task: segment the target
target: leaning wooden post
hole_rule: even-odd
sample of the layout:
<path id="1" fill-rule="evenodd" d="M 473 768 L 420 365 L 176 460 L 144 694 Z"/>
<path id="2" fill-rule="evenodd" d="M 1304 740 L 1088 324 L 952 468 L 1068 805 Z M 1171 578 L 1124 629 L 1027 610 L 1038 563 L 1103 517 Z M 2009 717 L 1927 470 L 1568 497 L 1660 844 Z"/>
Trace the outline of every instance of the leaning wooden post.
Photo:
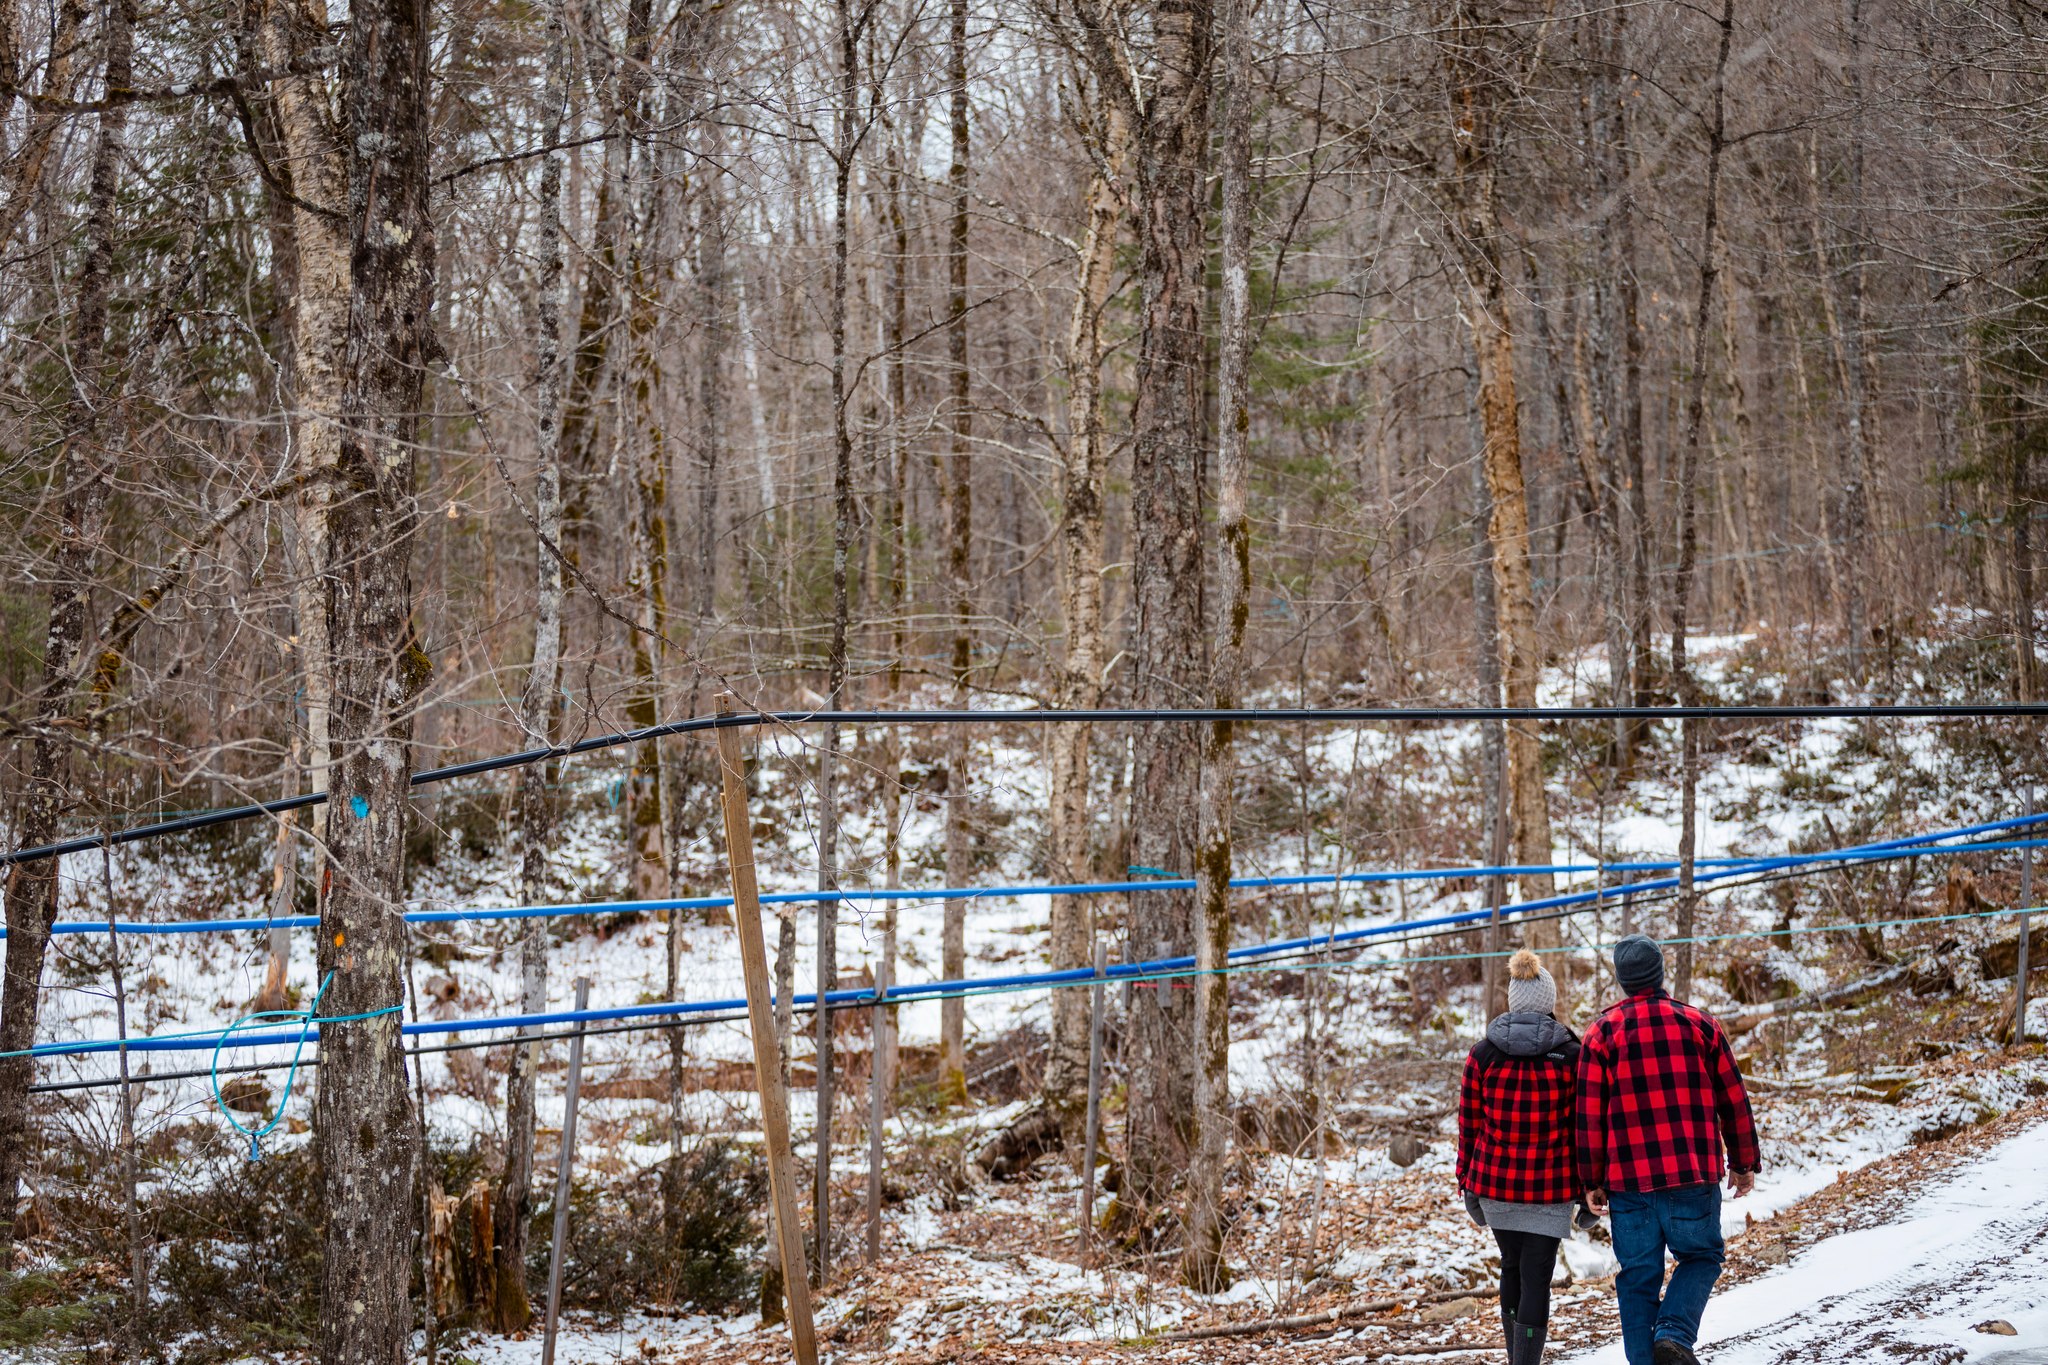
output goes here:
<path id="1" fill-rule="evenodd" d="M 2014 1040 L 2017 1045 L 2025 1045 L 2027 1033 L 2028 979 L 2030 968 L 2030 917 L 2028 913 L 2033 895 L 2033 849 L 2029 847 L 2022 850 L 2021 888 L 2020 893 L 2021 913 L 2019 917 L 2016 969 Z M 2026 814 L 2031 817 L 2035 812 L 2035 790 L 2030 780 L 2027 790 Z M 2028 825 L 2025 830 L 2030 840 L 2037 826 Z"/>
<path id="2" fill-rule="evenodd" d="M 751 1036 L 767 1151 L 774 1234 L 783 1275 L 794 1355 L 798 1365 L 816 1365 L 817 1359 L 808 1271 L 796 1211 L 795 1177 L 773 1015 L 739 732 L 736 725 L 718 729 L 718 749 L 728 861 L 734 900 L 734 915 L 741 953 Z M 716 701 L 720 715 L 730 715 L 738 709 L 731 693 L 721 693 Z"/>
<path id="3" fill-rule="evenodd" d="M 1080 1201 L 1080 1245 L 1084 1266 L 1090 1256 L 1094 1216 L 1093 1212 L 1096 1178 L 1096 1164 L 1100 1126 L 1100 1109 L 1105 993 L 1107 944 L 1098 938 L 1094 952 L 1094 973 L 1097 983 L 1091 987 L 1090 1024 L 1090 1053 L 1083 1168 Z"/>
<path id="4" fill-rule="evenodd" d="M 553 1365 L 557 1335 L 576 1136 L 584 1034 L 581 1020 L 571 1038 L 563 1124 L 560 1137 L 544 1334 L 540 1365 Z M 579 1014 L 587 1008 L 591 982 L 587 977 L 578 977 L 574 984 L 574 1009 Z"/>

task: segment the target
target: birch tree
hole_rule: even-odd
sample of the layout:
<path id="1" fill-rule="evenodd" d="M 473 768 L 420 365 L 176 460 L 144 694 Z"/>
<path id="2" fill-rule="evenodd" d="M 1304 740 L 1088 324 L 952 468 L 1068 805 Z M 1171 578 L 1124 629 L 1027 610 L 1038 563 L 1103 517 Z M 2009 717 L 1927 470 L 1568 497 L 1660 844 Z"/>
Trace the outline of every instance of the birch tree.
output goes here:
<path id="1" fill-rule="evenodd" d="M 1087 709 L 1101 704 L 1105 658 L 1103 595 L 1107 439 L 1102 416 L 1103 315 L 1111 292 L 1125 164 L 1125 116 L 1117 103 L 1105 101 L 1088 114 L 1099 139 L 1086 199 L 1086 222 L 1079 245 L 1075 288 L 1065 340 L 1064 367 L 1068 388 L 1060 456 L 1060 522 L 1061 582 L 1065 639 L 1056 700 L 1062 708 Z M 1073 724 L 1054 726 L 1048 742 L 1050 874 L 1054 881 L 1075 884 L 1092 880 L 1090 793 L 1092 726 Z M 1070 1138 L 1084 1113 L 1089 1057 L 1089 1012 L 1081 991 L 1054 992 L 1052 1036 L 1044 1080 L 1045 1097 Z M 1052 899 L 1050 933 L 1053 970 L 1077 970 L 1091 965 L 1095 932 L 1092 904 L 1084 897 L 1059 896 Z"/>

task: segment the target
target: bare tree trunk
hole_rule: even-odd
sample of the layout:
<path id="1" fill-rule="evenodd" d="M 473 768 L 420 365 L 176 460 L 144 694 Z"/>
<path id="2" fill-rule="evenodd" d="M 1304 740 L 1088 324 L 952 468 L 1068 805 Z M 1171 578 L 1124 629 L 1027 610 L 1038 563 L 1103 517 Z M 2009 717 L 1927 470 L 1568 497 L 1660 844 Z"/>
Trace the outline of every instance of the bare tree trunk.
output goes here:
<path id="1" fill-rule="evenodd" d="M 409 565 L 417 518 L 414 463 L 426 368 L 440 352 L 432 331 L 435 239 L 430 211 L 428 61 L 431 16 L 421 0 L 355 0 L 345 53 L 351 280 L 337 477 L 346 494 L 332 503 L 324 577 L 334 670 L 334 813 L 329 836 L 334 876 L 321 914 L 320 967 L 331 979 L 322 1012 L 338 1016 L 395 1010 L 404 1000 L 406 930 L 401 915 L 412 703 L 432 671 L 414 636 Z M 418 1147 L 396 1011 L 322 1030 L 315 1135 L 325 1208 L 320 1357 L 324 1365 L 392 1365 L 403 1358 L 412 1320 L 408 1293 Z"/>
<path id="2" fill-rule="evenodd" d="M 296 302 L 299 291 L 295 207 L 265 183 L 265 228 L 273 259 L 272 275 L 274 294 L 265 332 L 278 354 L 275 394 L 282 411 L 277 434 L 278 459 L 296 457 L 293 434 L 298 424 L 289 407 L 295 383 Z M 267 910 L 273 920 L 285 916 L 296 899 L 298 883 L 297 811 L 278 816 L 273 834 L 272 885 Z M 312 601 L 318 567 L 305 561 L 295 522 L 285 528 L 284 538 L 291 582 L 292 640 L 305 638 L 300 619 L 308 609 L 316 612 L 324 640 L 324 615 Z M 259 1012 L 285 1007 L 292 933 L 275 925 L 269 931 L 265 981 L 251 1008 Z M 284 160 L 282 127 L 276 100 L 263 95 L 249 100 L 251 133 L 273 165 Z M 298 720 L 308 698 L 302 670 L 293 704 L 285 795 L 300 794 L 310 737 Z M 242 59 L 253 67 L 260 44 L 252 31 L 245 39 Z M 318 820 L 318 808 L 308 812 L 307 825 L 312 828 Z M 304 664 L 302 650 L 292 664 Z M 322 735 L 326 731 L 322 706 Z M 316 847 L 316 863 L 323 857 Z"/>
<path id="3" fill-rule="evenodd" d="M 1850 225 L 1849 261 L 1846 267 L 1846 313 L 1839 331 L 1846 390 L 1848 438 L 1839 472 L 1843 520 L 1842 539 L 1851 562 L 1845 578 L 1847 593 L 1848 668 L 1852 680 L 1862 678 L 1865 646 L 1870 634 L 1867 594 L 1879 556 L 1872 552 L 1868 482 L 1872 468 L 1869 440 L 1870 400 L 1866 353 L 1863 262 L 1868 250 L 1864 228 L 1865 70 L 1864 0 L 1847 0 L 1850 50 L 1845 72 L 1851 107 L 1846 193 Z"/>
<path id="4" fill-rule="evenodd" d="M 910 235 L 904 200 L 906 175 L 903 142 L 891 139 L 886 182 L 886 212 L 892 247 L 884 326 L 888 357 L 890 468 L 885 509 L 888 568 L 880 584 L 889 632 L 884 707 L 897 706 L 902 692 L 902 672 L 909 639 L 904 607 L 908 597 L 910 552 L 905 492 L 910 460 L 907 353 Z M 885 878 L 890 887 L 902 885 L 902 733 L 894 726 L 885 729 L 882 779 L 885 822 Z M 897 1076 L 897 1011 L 892 1007 L 879 1013 L 884 1029 L 873 1039 L 874 1065 L 883 1068 L 883 1096 L 894 1098 Z M 898 905 L 890 900 L 882 913 L 881 960 L 876 969 L 877 988 L 885 991 L 894 984 L 898 947 Z"/>
<path id="5" fill-rule="evenodd" d="M 1757 467 L 1755 432 L 1742 356 L 1740 334 L 1742 315 L 1738 300 L 1738 286 L 1732 274 L 1723 289 L 1723 348 L 1729 386 L 1736 472 L 1736 493 L 1743 514 L 1735 522 L 1739 534 L 1732 547 L 1739 556 L 1739 580 L 1745 616 L 1753 620 L 1768 610 L 1774 625 L 1782 626 L 1782 608 L 1767 604 L 1758 585 L 1760 575 L 1755 563 L 1762 531 L 1768 520 Z"/>
<path id="6" fill-rule="evenodd" d="M 1630 528 L 1629 550 L 1630 675 L 1635 705 L 1649 705 L 1653 699 L 1651 631 L 1654 605 L 1650 566 L 1651 525 L 1648 507 L 1642 385 L 1644 335 L 1639 312 L 1639 281 L 1635 225 L 1636 209 L 1627 82 L 1615 81 L 1612 90 L 1611 156 L 1619 195 L 1612 231 L 1622 330 L 1623 376 L 1621 431 L 1622 476 L 1626 485 Z M 1627 9 L 1616 9 L 1610 32 L 1610 69 L 1626 71 L 1624 40 Z M 1644 726 L 1631 727 L 1624 768 L 1633 763 L 1633 751 L 1644 738 Z"/>
<path id="7" fill-rule="evenodd" d="M 1712 80 L 1705 209 L 1684 434 L 1678 474 L 1678 559 L 1671 599 L 1671 669 L 1681 705 L 1698 705 L 1698 689 L 1687 658 L 1688 607 L 1697 559 L 1697 463 L 1703 425 L 1708 338 L 1719 269 L 1717 236 L 1719 182 L 1725 135 L 1725 74 L 1732 33 L 1733 0 L 1723 0 L 1716 63 Z M 1699 741 L 1696 724 L 1686 721 L 1682 733 L 1682 815 L 1679 850 L 1680 880 L 1674 984 L 1677 997 L 1689 1000 L 1692 986 L 1697 895 L 1694 881 L 1696 842 Z"/>
<path id="8" fill-rule="evenodd" d="M 2010 584 L 2015 652 L 2016 695 L 2020 701 L 2033 701 L 2037 698 L 2040 669 L 2036 644 L 2035 574 L 2031 530 L 2036 500 L 2032 492 L 2031 451 L 2026 420 L 2016 420 L 2012 434 L 2006 516 L 2011 564 Z"/>
<path id="9" fill-rule="evenodd" d="M 1457 175 L 1453 188 L 1484 435 L 1484 465 L 1492 505 L 1488 528 L 1496 592 L 1506 706 L 1534 707 L 1543 658 L 1537 637 L 1530 559 L 1528 508 L 1514 367 L 1514 340 L 1508 306 L 1497 198 L 1495 75 L 1470 54 L 1481 44 L 1498 44 L 1502 26 L 1497 15 L 1476 16 L 1463 6 L 1454 20 L 1453 48 L 1446 55 L 1463 134 L 1456 142 Z M 1541 766 L 1541 737 L 1534 725 L 1519 723 L 1508 726 L 1507 739 L 1515 850 L 1521 863 L 1542 866 L 1551 862 L 1551 834 Z M 1543 871 L 1519 876 L 1523 900 L 1553 895 L 1555 878 Z M 1532 926 L 1531 942 L 1540 946 L 1556 942 L 1555 924 Z"/>
<path id="10" fill-rule="evenodd" d="M 968 362 L 968 277 L 970 137 L 967 44 L 967 0 L 951 0 L 949 11 L 949 63 L 951 158 L 947 180 L 952 199 L 947 256 L 950 290 L 947 335 L 950 388 L 951 447 L 946 462 L 947 580 L 954 621 L 951 654 L 953 706 L 964 710 L 970 702 L 974 607 L 971 572 L 972 470 L 970 455 L 972 434 L 971 377 Z M 966 726 L 947 727 L 947 790 L 945 810 L 945 873 L 948 885 L 965 886 L 972 878 L 970 736 Z M 941 1006 L 941 1094 L 950 1101 L 965 1101 L 965 1001 L 948 997 Z M 942 933 L 942 976 L 951 981 L 965 975 L 965 902 L 955 899 L 945 902 Z"/>
<path id="11" fill-rule="evenodd" d="M 773 531 L 777 497 L 760 376 L 759 345 L 748 303 L 745 278 L 743 273 L 734 283 L 735 323 L 739 338 L 755 471 L 764 522 Z"/>
<path id="12" fill-rule="evenodd" d="M 1824 530 L 1820 537 L 1824 575 L 1832 603 L 1842 604 L 1850 590 L 1844 579 L 1853 569 L 1843 561 L 1854 553 L 1839 540 L 1843 523 L 1838 490 L 1831 482 L 1820 446 L 1819 400 L 1808 367 L 1804 340 L 1797 325 L 1789 330 L 1787 340 L 1792 362 L 1792 371 L 1799 397 L 1810 479 L 1822 504 Z M 1817 151 L 1810 141 L 1807 160 L 1808 184 L 1812 199 L 1811 234 L 1817 269 L 1825 273 L 1827 256 L 1819 221 Z M 1820 291 L 1824 308 L 1829 307 L 1827 290 Z M 1825 330 L 1832 332 L 1839 330 L 1831 324 Z"/>
<path id="13" fill-rule="evenodd" d="M 1133 114 L 1141 291 L 1134 420 L 1131 704 L 1138 706 L 1188 706 L 1205 695 L 1201 456 L 1205 441 L 1203 316 L 1213 8 L 1209 0 L 1157 0 L 1152 11 L 1157 55 L 1150 102 Z M 1193 1134 L 1192 994 L 1163 982 L 1137 991 L 1127 1025 L 1128 1122 L 1127 1179 L 1118 1200 L 1140 1216 L 1165 1207 L 1184 1173 Z M 1195 725 L 1145 725 L 1135 729 L 1129 861 L 1185 877 L 1196 856 L 1198 788 L 1203 736 Z M 1130 904 L 1129 949 L 1137 961 L 1186 954 L 1193 948 L 1195 900 L 1186 890 L 1134 894 Z M 1097 68 L 1104 85 L 1127 79 L 1118 70 Z"/>
<path id="14" fill-rule="evenodd" d="M 1622 545 L 1619 533 L 1615 492 L 1606 474 L 1600 448 L 1598 407 L 1594 399 L 1585 320 L 1575 289 L 1568 281 L 1562 288 L 1564 326 L 1570 337 L 1570 363 L 1563 362 L 1550 330 L 1540 289 L 1532 311 L 1553 384 L 1553 400 L 1558 416 L 1559 446 L 1575 459 L 1594 533 L 1596 594 L 1601 601 L 1607 660 L 1609 695 L 1618 705 L 1624 699 L 1626 682 L 1626 613 L 1621 598 Z M 1619 724 L 1614 729 L 1616 762 L 1625 741 L 1625 728 Z M 1537 262 L 1533 252 L 1526 255 L 1532 287 L 1537 281 Z"/>
<path id="15" fill-rule="evenodd" d="M 1492 518 L 1490 486 L 1484 457 L 1485 437 L 1475 401 L 1472 422 L 1479 457 L 1473 461 L 1473 503 L 1472 522 L 1475 554 L 1472 571 L 1475 675 L 1479 706 L 1500 706 L 1502 691 L 1502 655 L 1497 605 L 1497 582 L 1493 564 L 1495 546 L 1487 531 Z M 1481 827 L 1486 839 L 1485 861 L 1499 867 L 1510 847 L 1510 810 L 1506 726 L 1497 720 L 1482 724 L 1480 753 Z M 1483 1011 L 1489 1019 L 1504 1009 L 1504 984 L 1500 958 L 1501 922 L 1508 895 L 1504 875 L 1488 878 L 1485 895 L 1495 913 L 1489 920 L 1484 942 L 1487 955 L 1482 970 Z"/>
<path id="16" fill-rule="evenodd" d="M 6 196 L 0 198 L 0 254 L 5 254 L 23 220 L 38 202 L 50 202 L 42 193 L 44 177 L 66 117 L 62 105 L 73 96 L 73 65 L 82 46 L 77 39 L 88 10 L 83 0 L 62 0 L 51 15 L 49 60 L 45 63 L 41 94 L 46 98 L 32 109 L 23 137 L 7 158 L 8 183 Z M 12 0 L 0 7 L 0 21 L 7 26 L 0 40 L 0 122 L 5 122 L 19 91 L 20 65 L 19 30 Z"/>
<path id="17" fill-rule="evenodd" d="M 701 482 L 698 503 L 698 572 L 696 611 L 701 633 L 715 618 L 721 574 L 720 537 L 720 500 L 725 448 L 725 366 L 731 338 L 726 314 L 727 250 L 723 178 L 715 166 L 708 168 L 699 189 L 697 245 L 698 255 L 697 305 L 700 348 L 697 418 L 697 440 Z M 723 149 L 714 120 L 708 122 L 714 160 Z"/>
<path id="18" fill-rule="evenodd" d="M 1621 533 L 1621 490 L 1615 477 L 1614 434 L 1596 416 L 1607 411 L 1604 381 L 1594 376 L 1605 372 L 1606 348 L 1589 343 L 1588 312 L 1596 326 L 1606 310 L 1597 288 L 1586 312 L 1574 309 L 1571 321 L 1573 389 L 1577 409 L 1578 459 L 1594 514 L 1596 539 L 1601 551 L 1599 569 L 1610 703 L 1618 705 L 1628 703 L 1629 656 L 1625 569 L 1626 559 Z M 1627 722 L 1616 722 L 1613 731 L 1613 763 L 1620 768 L 1627 745 Z"/>
<path id="19" fill-rule="evenodd" d="M 663 382 L 656 332 L 662 305 L 659 295 L 665 270 L 655 245 L 663 176 L 653 139 L 643 138 L 651 16 L 650 0 L 633 0 L 629 5 L 620 83 L 618 158 L 624 162 L 632 189 L 616 222 L 625 261 L 628 408 L 632 416 L 623 437 L 633 451 L 634 473 L 629 485 L 631 512 L 627 594 L 635 608 L 635 626 L 627 641 L 630 682 L 624 709 L 631 726 L 644 729 L 659 723 L 663 693 L 664 639 L 669 626 L 668 593 L 670 539 L 668 519 L 666 430 L 657 402 Z M 670 791 L 661 741 L 650 739 L 635 745 L 628 784 L 629 897 L 654 900 L 671 894 L 664 799 Z"/>
<path id="20" fill-rule="evenodd" d="M 1856 433 L 1850 431 L 1835 443 L 1833 471 L 1821 470 L 1816 447 L 1816 475 L 1828 491 L 1826 536 L 1835 563 L 1832 581 L 1843 615 L 1845 642 L 1852 677 L 1860 677 L 1866 603 L 1868 555 L 1860 531 L 1852 532 L 1863 520 Z M 1857 387 L 1850 363 L 1849 327 L 1837 306 L 1835 270 L 1826 238 L 1816 131 L 1809 139 L 1806 172 L 1814 266 L 1821 277 L 1818 299 L 1822 310 L 1823 332 L 1830 347 L 1836 385 L 1846 404 L 1842 411 L 1843 424 L 1860 423 L 1861 417 L 1852 392 Z M 1809 414 L 1809 429 L 1817 424 L 1818 412 Z M 1806 376 L 1801 368 L 1802 391 L 1806 392 Z"/>
<path id="21" fill-rule="evenodd" d="M 291 309 L 289 423 L 304 482 L 296 509 L 294 583 L 295 648 L 303 692 L 308 790 L 327 791 L 333 757 L 330 736 L 332 673 L 322 572 L 327 558 L 328 507 L 333 495 L 331 473 L 338 459 L 350 284 L 348 232 L 343 212 L 348 192 L 347 169 L 328 82 L 316 74 L 288 74 L 273 81 L 270 96 L 294 202 L 279 213 L 289 226 L 294 257 Z M 265 0 L 256 45 L 260 60 L 273 71 L 287 68 L 293 56 L 330 41 L 325 0 Z M 313 856 L 309 873 L 315 887 L 324 882 L 331 808 L 317 807 L 307 815 Z"/>
<path id="22" fill-rule="evenodd" d="M 1218 368 L 1219 439 L 1217 497 L 1219 611 L 1211 666 L 1213 706 L 1224 711 L 1238 707 L 1245 683 L 1244 653 L 1251 583 L 1251 551 L 1248 509 L 1250 418 L 1252 194 L 1251 183 L 1252 62 L 1250 16 L 1257 0 L 1224 0 L 1220 51 L 1221 299 Z M 1194 1013 L 1196 1138 L 1189 1166 L 1188 1229 L 1183 1276 L 1198 1292 L 1219 1293 L 1231 1279 L 1223 1252 L 1223 1198 L 1230 1129 L 1228 956 L 1231 938 L 1232 819 L 1235 766 L 1233 723 L 1224 719 L 1208 726 L 1199 782 L 1198 836 L 1195 869 L 1198 916 Z"/>
<path id="23" fill-rule="evenodd" d="M 1108 454 L 1101 421 L 1102 314 L 1108 299 L 1117 236 L 1118 188 L 1110 178 L 1120 173 L 1123 157 L 1123 118 L 1113 107 L 1104 113 L 1108 145 L 1088 191 L 1088 213 L 1066 343 L 1065 367 L 1069 383 L 1066 440 L 1061 452 L 1061 579 L 1066 633 L 1057 704 L 1082 709 L 1100 705 L 1103 663 L 1104 484 Z M 1089 795 L 1092 727 L 1076 724 L 1050 727 L 1050 876 L 1054 882 L 1083 883 L 1091 878 Z M 1088 1001 L 1083 991 L 1053 991 L 1053 1030 L 1043 1085 L 1044 1096 L 1070 1138 L 1084 1116 L 1090 1041 Z M 1081 896 L 1052 898 L 1050 944 L 1053 971 L 1081 969 L 1092 963 L 1094 932 L 1091 903 Z"/>
<path id="24" fill-rule="evenodd" d="M 95 459 L 113 388 L 107 381 L 108 320 L 120 171 L 126 152 L 127 105 L 113 102 L 100 111 L 89 182 L 83 256 L 75 286 L 75 307 L 59 471 L 59 537 L 52 566 L 48 623 L 16 833 L 22 848 L 50 842 L 71 802 L 73 738 L 61 731 L 78 695 L 74 672 L 86 631 L 93 581 L 107 529 L 112 473 Z M 15 864 L 6 882 L 4 992 L 0 992 L 0 1271 L 7 1269 L 19 1186 L 30 1148 L 28 1089 L 33 1079 L 32 1048 L 39 1018 L 41 974 L 60 896 L 60 859 Z M 115 88 L 132 82 L 134 0 L 109 0 L 103 19 L 105 82 Z"/>
<path id="25" fill-rule="evenodd" d="M 828 708 L 842 708 L 847 668 L 851 556 L 857 516 L 853 486 L 853 443 L 849 423 L 850 388 L 847 374 L 850 202 L 854 157 L 859 139 L 860 24 L 855 21 L 851 0 L 837 0 L 841 87 L 835 115 L 835 184 L 833 241 L 832 390 L 834 432 L 832 594 L 833 614 L 828 652 Z M 830 1213 L 831 1136 L 834 1105 L 833 1019 L 824 998 L 837 985 L 837 903 L 822 900 L 817 907 L 816 1134 L 814 1205 L 815 1251 L 818 1284 L 827 1283 L 831 1262 Z M 838 780 L 840 733 L 837 724 L 827 724 L 820 756 L 818 890 L 834 891 L 838 884 Z"/>
<path id="26" fill-rule="evenodd" d="M 563 237 L 563 181 L 567 153 L 559 149 L 549 152 L 542 166 L 533 382 L 537 413 L 536 448 L 539 473 L 534 498 L 537 525 L 534 645 L 520 705 L 520 723 L 527 746 L 551 744 L 560 663 L 564 582 L 562 551 L 563 370 L 560 321 L 566 300 Z M 514 1047 L 506 1081 L 506 1154 L 494 1212 L 495 1331 L 522 1331 L 532 1315 L 524 1271 L 534 1158 L 537 1045 Z M 545 764 L 522 767 L 517 784 L 521 856 L 520 895 L 524 904 L 541 904 L 547 893 L 547 850 L 552 824 Z M 568 52 L 564 0 L 546 0 L 542 43 L 547 54 L 543 139 L 548 146 L 560 142 L 568 105 Z M 544 919 L 531 920 L 520 942 L 521 1014 L 544 1013 L 547 1000 L 549 925 Z"/>

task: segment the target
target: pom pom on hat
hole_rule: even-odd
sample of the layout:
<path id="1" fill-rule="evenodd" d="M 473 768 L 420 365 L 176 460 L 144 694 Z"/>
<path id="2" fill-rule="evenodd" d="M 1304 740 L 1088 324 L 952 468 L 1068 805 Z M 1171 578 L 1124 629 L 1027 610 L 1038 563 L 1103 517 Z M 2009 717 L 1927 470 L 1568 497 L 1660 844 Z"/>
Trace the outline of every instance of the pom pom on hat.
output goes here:
<path id="1" fill-rule="evenodd" d="M 1524 949 L 1517 952 L 1508 963 L 1507 1003 L 1510 1013 L 1552 1014 L 1557 1006 L 1558 994 L 1554 980 L 1534 953 Z"/>

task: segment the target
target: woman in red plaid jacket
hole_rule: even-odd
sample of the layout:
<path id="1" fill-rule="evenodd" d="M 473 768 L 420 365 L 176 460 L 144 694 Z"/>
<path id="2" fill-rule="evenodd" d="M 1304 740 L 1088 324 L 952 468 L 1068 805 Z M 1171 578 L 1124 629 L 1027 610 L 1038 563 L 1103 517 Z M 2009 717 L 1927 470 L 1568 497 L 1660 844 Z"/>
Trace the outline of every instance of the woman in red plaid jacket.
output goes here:
<path id="1" fill-rule="evenodd" d="M 1490 1021 L 1486 1037 L 1471 1050 L 1464 1069 L 1459 1111 L 1458 1182 L 1473 1221 L 1492 1229 L 1500 1250 L 1501 1312 L 1510 1365 L 1539 1365 L 1545 1348 L 1551 1280 L 1560 1241 L 1570 1235 L 1574 1205 L 1579 1194 L 1573 1151 L 1573 1115 L 1580 1044 L 1576 1036 L 1554 1017 L 1558 993 L 1553 979 L 1534 954 L 1523 949 L 1509 961 L 1508 1012 Z"/>

